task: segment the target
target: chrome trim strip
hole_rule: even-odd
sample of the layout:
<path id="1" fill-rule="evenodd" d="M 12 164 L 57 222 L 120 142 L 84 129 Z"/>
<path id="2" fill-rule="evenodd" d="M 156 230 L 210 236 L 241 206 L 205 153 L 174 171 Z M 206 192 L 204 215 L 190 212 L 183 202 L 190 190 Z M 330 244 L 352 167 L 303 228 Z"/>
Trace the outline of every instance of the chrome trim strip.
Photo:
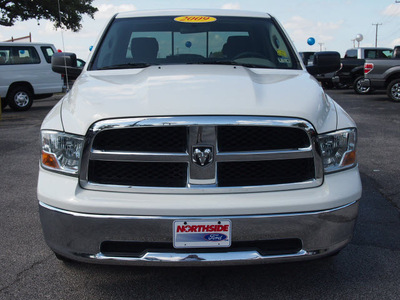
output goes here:
<path id="1" fill-rule="evenodd" d="M 310 148 L 294 150 L 270 151 L 265 151 L 243 152 L 228 152 L 218 153 L 216 156 L 216 160 L 219 162 L 224 162 L 247 161 L 255 161 L 278 160 L 297 159 L 308 158 L 312 158 L 313 156 L 312 150 L 310 146 Z"/>
<path id="2" fill-rule="evenodd" d="M 147 263 L 145 262 L 168 263 L 198 263 L 203 264 L 208 262 L 213 263 L 224 262 L 225 264 L 230 262 L 233 263 L 238 263 L 242 262 L 248 264 L 252 262 L 260 263 L 260 261 L 267 260 L 271 262 L 302 257 L 313 254 L 301 249 L 300 251 L 294 254 L 286 254 L 262 256 L 256 251 L 241 251 L 214 253 L 199 253 L 195 252 L 191 253 L 172 253 L 150 252 L 145 253 L 142 257 L 137 258 L 133 257 L 121 257 L 109 256 L 99 253 L 90 257 L 90 258 L 106 262 L 140 262 Z"/>
<path id="3" fill-rule="evenodd" d="M 52 211 L 75 217 L 91 218 L 100 219 L 109 219 L 132 220 L 178 220 L 183 218 L 186 220 L 214 220 L 217 218 L 214 216 L 184 216 L 186 217 L 178 216 L 143 216 L 121 215 L 110 215 L 98 214 L 84 213 L 69 211 L 51 206 L 39 200 L 39 205 L 44 208 Z M 316 211 L 305 212 L 283 213 L 270 214 L 258 215 L 229 215 L 223 216 L 223 218 L 230 219 L 251 219 L 274 218 L 289 217 L 310 216 L 322 214 L 327 214 L 336 212 L 350 207 L 353 205 L 357 204 L 358 200 L 357 200 L 342 206 L 324 210 Z"/>
<path id="4" fill-rule="evenodd" d="M 95 123 L 90 127 L 89 131 L 96 135 L 99 131 L 135 127 L 152 127 L 175 126 L 217 126 L 232 125 L 255 126 L 266 126 L 287 127 L 300 128 L 306 131 L 314 131 L 313 126 L 308 122 L 302 119 L 279 117 L 246 116 L 181 116 L 171 117 L 166 117 L 129 118 L 103 120 Z"/>
<path id="5" fill-rule="evenodd" d="M 242 193 L 300 189 L 320 186 L 323 182 L 323 166 L 317 141 L 317 134 L 310 123 L 302 119 L 271 117 L 249 116 L 178 116 L 173 117 L 133 118 L 104 120 L 93 124 L 88 131 L 85 138 L 85 143 L 81 162 L 80 185 L 85 189 L 105 191 L 147 193 Z M 259 186 L 218 187 L 216 179 L 216 168 L 203 178 L 192 172 L 195 167 L 192 166 L 191 153 L 164 153 L 130 152 L 110 152 L 93 149 L 92 143 L 96 135 L 103 130 L 108 130 L 138 127 L 184 126 L 193 129 L 188 131 L 197 132 L 198 128 L 204 125 L 204 129 L 223 125 L 252 126 L 268 126 L 303 129 L 310 138 L 310 147 L 306 148 L 290 150 L 233 152 L 216 152 L 214 158 L 215 166 L 220 162 L 251 161 L 258 161 L 286 159 L 314 158 L 315 172 L 315 178 L 307 181 L 294 183 Z M 136 186 L 106 185 L 93 183 L 88 181 L 88 163 L 90 159 L 132 162 L 188 162 L 188 173 L 187 186 L 183 188 L 150 187 Z M 192 151 L 190 144 L 187 151 Z"/>
<path id="6" fill-rule="evenodd" d="M 312 148 L 308 148 L 295 150 L 269 151 L 258 151 L 250 152 L 252 151 L 240 152 L 220 152 L 215 155 L 215 162 L 254 161 L 277 160 L 292 159 L 313 158 Z M 190 162 L 189 154 L 185 153 L 159 153 L 129 152 L 106 152 L 97 150 L 93 150 L 90 155 L 90 160 L 111 161 L 140 162 Z"/>
<path id="7" fill-rule="evenodd" d="M 323 183 L 323 179 L 315 179 L 307 181 L 287 184 L 282 184 L 259 186 L 248 186 L 226 187 L 218 187 L 215 185 L 204 185 L 188 184 L 187 187 L 181 188 L 150 187 L 140 186 L 109 185 L 102 185 L 91 182 L 80 182 L 82 188 L 90 190 L 101 191 L 121 192 L 126 193 L 135 193 L 158 194 L 175 194 L 179 193 L 190 194 L 222 194 L 243 193 L 247 193 L 273 191 L 280 191 L 285 190 L 285 191 L 317 187 Z"/>
<path id="8" fill-rule="evenodd" d="M 132 162 L 171 162 L 169 161 L 178 162 L 188 162 L 190 156 L 186 153 L 160 153 L 130 152 L 105 152 L 97 150 L 93 150 L 89 156 L 91 160 L 117 161 Z"/>

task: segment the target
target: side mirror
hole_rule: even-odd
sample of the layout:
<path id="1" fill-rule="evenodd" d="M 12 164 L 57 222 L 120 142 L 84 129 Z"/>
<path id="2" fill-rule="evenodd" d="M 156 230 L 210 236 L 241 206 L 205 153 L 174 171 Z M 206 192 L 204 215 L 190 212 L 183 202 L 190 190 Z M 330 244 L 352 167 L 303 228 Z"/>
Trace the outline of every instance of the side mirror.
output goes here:
<path id="1" fill-rule="evenodd" d="M 77 65 L 77 61 L 76 54 L 72 53 L 62 52 L 58 53 L 54 53 L 51 60 L 52 68 L 53 71 L 60 74 L 66 75 L 71 79 L 75 79 L 80 75 L 82 71 L 82 67 L 78 67 Z"/>
<path id="2" fill-rule="evenodd" d="M 328 51 L 324 52 L 319 52 L 315 53 L 313 63 L 313 65 L 307 66 L 307 70 L 311 75 L 324 74 L 334 72 L 340 69 L 340 55 L 338 52 L 332 51 Z"/>

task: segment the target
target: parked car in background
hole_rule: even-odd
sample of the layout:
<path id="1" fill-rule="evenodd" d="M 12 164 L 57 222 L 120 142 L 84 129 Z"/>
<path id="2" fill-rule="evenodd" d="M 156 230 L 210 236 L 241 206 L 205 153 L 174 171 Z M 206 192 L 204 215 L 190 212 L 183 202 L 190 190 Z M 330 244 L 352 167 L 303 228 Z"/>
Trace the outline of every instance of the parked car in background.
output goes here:
<path id="1" fill-rule="evenodd" d="M 361 83 L 363 87 L 375 89 L 380 90 L 386 90 L 388 96 L 391 100 L 396 102 L 400 102 L 400 46 L 394 47 L 394 55 L 393 59 L 388 60 L 374 59 L 366 59 L 364 66 L 364 79 Z"/>
<path id="2" fill-rule="evenodd" d="M 334 86 L 332 79 L 335 74 L 335 72 L 328 72 L 330 73 L 319 74 L 315 74 L 314 77 L 321 83 L 322 87 L 327 88 L 333 88 Z M 314 62 L 314 57 L 316 52 L 299 52 L 301 58 L 305 66 L 312 66 Z"/>
<path id="3" fill-rule="evenodd" d="M 368 87 L 362 86 L 361 82 L 364 78 L 364 67 L 365 59 L 383 59 L 392 58 L 393 52 L 393 48 L 388 48 L 362 47 L 357 48 L 353 48 L 347 50 L 344 57 L 341 61 L 342 67 L 334 74 L 333 81 L 336 84 L 343 86 L 347 86 L 352 87 L 357 94 L 367 94 L 372 90 Z"/>
<path id="4" fill-rule="evenodd" d="M 55 45 L 42 43 L 22 43 L 2 42 L 0 45 L 0 96 L 2 100 L 2 108 L 8 105 L 14 110 L 19 111 L 29 110 L 35 98 L 36 99 L 51 96 L 53 93 L 62 92 L 63 80 L 60 74 L 53 72 L 51 68 L 51 58 L 56 51 Z"/>

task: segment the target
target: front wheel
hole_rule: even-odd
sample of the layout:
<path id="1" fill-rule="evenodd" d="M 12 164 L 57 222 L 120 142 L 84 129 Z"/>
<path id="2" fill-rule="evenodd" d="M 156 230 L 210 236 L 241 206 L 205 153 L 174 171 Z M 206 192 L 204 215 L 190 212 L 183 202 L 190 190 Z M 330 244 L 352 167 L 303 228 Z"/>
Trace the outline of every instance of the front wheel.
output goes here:
<path id="1" fill-rule="evenodd" d="M 12 109 L 16 111 L 25 111 L 29 109 L 32 106 L 33 102 L 33 95 L 31 91 L 27 87 L 23 86 L 17 86 L 12 89 L 9 93 L 7 99 L 7 103 L 11 108 Z"/>
<path id="2" fill-rule="evenodd" d="M 400 102 L 400 79 L 396 79 L 392 81 L 391 81 L 387 88 L 387 94 L 391 100 L 396 102 Z"/>
<path id="3" fill-rule="evenodd" d="M 363 76 L 358 76 L 354 82 L 353 86 L 354 90 L 357 94 L 368 94 L 371 90 L 371 88 L 369 87 L 364 87 L 361 85 L 361 81 L 365 78 Z"/>

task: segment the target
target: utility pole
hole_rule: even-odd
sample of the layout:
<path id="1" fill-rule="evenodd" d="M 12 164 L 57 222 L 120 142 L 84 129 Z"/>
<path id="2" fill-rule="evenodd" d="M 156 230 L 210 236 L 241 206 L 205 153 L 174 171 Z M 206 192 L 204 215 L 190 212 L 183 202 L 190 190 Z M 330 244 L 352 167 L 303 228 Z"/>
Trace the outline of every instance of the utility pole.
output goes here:
<path id="1" fill-rule="evenodd" d="M 322 51 L 322 46 L 325 44 L 323 43 L 318 43 L 320 46 L 320 51 Z"/>
<path id="2" fill-rule="evenodd" d="M 373 24 L 371 25 L 376 26 L 376 36 L 375 43 L 375 47 L 377 47 L 378 32 L 378 26 L 383 25 L 382 23 L 375 23 L 377 24 Z"/>

